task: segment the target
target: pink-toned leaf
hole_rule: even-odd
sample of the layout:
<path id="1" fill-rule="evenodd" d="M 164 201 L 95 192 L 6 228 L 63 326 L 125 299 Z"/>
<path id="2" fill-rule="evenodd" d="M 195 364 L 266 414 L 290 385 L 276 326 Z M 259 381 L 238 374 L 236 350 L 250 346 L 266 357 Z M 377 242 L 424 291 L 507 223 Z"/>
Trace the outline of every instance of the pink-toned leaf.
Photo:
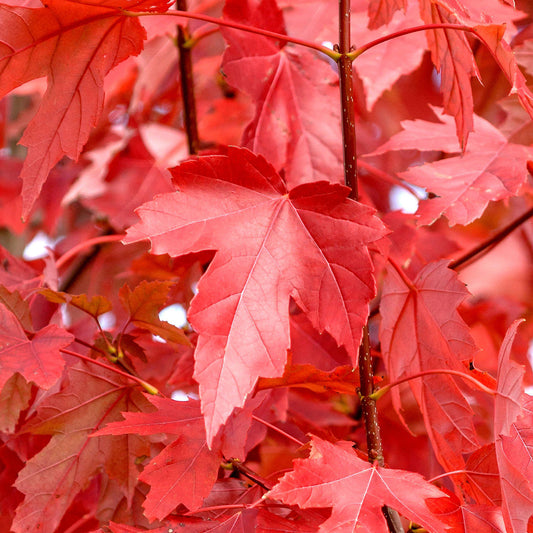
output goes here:
<path id="1" fill-rule="evenodd" d="M 231 85 L 248 93 L 256 104 L 255 116 L 247 127 L 241 144 L 264 156 L 279 172 L 283 168 L 290 187 L 306 182 L 323 180 L 342 182 L 342 158 L 340 136 L 340 116 L 338 102 L 337 75 L 328 63 L 316 54 L 305 49 L 296 49 L 264 37 L 226 28 L 220 28 L 229 46 L 224 55 L 222 68 Z M 229 20 L 285 34 L 282 14 L 274 0 L 263 0 L 256 5 L 246 0 L 231 0 L 225 4 L 224 17 Z"/>
<path id="2" fill-rule="evenodd" d="M 502 492 L 502 508 L 507 530 L 513 533 L 524 533 L 529 532 L 528 524 L 533 513 L 533 485 L 531 481 L 533 477 L 533 400 L 529 399 L 524 402 L 524 414 L 511 424 L 507 435 L 500 435 L 496 440 L 496 453 L 500 475 L 500 480 Z"/>
<path id="3" fill-rule="evenodd" d="M 522 412 L 522 401 L 523 390 L 522 381 L 524 373 L 524 368 L 520 365 L 510 359 L 512 345 L 517 332 L 518 326 L 525 320 L 521 319 L 516 321 L 511 325 L 506 334 L 500 349 L 499 356 L 497 383 L 497 388 L 498 392 L 495 402 L 494 425 L 495 436 L 508 434 L 511 425 Z"/>
<path id="4" fill-rule="evenodd" d="M 118 435 L 134 433 L 144 435 L 163 433 L 179 436 L 150 462 L 138 478 L 152 487 L 143 505 L 150 520 L 162 519 L 181 503 L 191 510 L 195 510 L 201 506 L 204 498 L 210 493 L 216 478 L 221 458 L 220 452 L 207 448 L 205 436 L 204 422 L 198 401 L 178 402 L 169 399 L 152 396 L 145 396 L 157 410 L 137 413 L 123 412 L 125 420 L 121 422 L 114 422 L 94 435 Z"/>
<path id="5" fill-rule="evenodd" d="M 356 59 L 353 64 L 354 71 L 363 83 L 367 107 L 370 111 L 384 92 L 391 89 L 394 84 L 403 76 L 409 74 L 420 66 L 426 49 L 426 44 L 423 32 L 416 32 L 405 37 L 402 46 L 405 55 L 400 62 L 397 55 L 397 42 L 394 38 L 369 50 Z M 368 17 L 366 11 L 359 11 L 352 14 L 353 37 L 358 46 L 408 28 L 418 26 L 422 24 L 416 4 L 411 3 L 403 13 L 397 12 L 386 26 L 376 29 L 367 29 Z M 400 0 L 400 4 L 404 3 Z"/>
<path id="6" fill-rule="evenodd" d="M 395 12 L 399 10 L 406 10 L 406 0 L 370 0 L 368 9 L 369 23 L 368 27 L 371 29 L 375 29 L 390 22 Z"/>
<path id="7" fill-rule="evenodd" d="M 23 193 L 23 213 L 28 215 L 52 167 L 65 155 L 74 159 L 78 157 L 103 108 L 103 81 L 106 74 L 114 67 L 129 56 L 139 54 L 146 33 L 136 18 L 121 17 L 119 11 L 88 4 L 50 0 L 44 8 L 0 6 L 0 25 L 5 29 L 0 48 L 0 96 L 28 81 L 43 76 L 47 76 L 47 88 L 37 113 L 27 128 L 20 142 L 29 148 L 21 176 L 24 180 Z M 127 6 L 129 2 L 115 2 L 115 7 Z"/>
<path id="8" fill-rule="evenodd" d="M 457 307 L 468 295 L 466 288 L 457 278 L 457 274 L 447 268 L 447 261 L 439 261 L 425 266 L 412 282 L 396 268 L 389 267 L 383 290 L 380 309 L 382 317 L 380 335 L 384 359 L 388 369 L 391 382 L 425 371 L 440 369 L 452 369 L 460 372 L 464 368 L 461 361 L 470 359 L 476 349 L 467 326 L 457 312 Z M 427 431 L 433 443 L 438 460 L 447 468 L 462 468 L 461 454 L 474 451 L 477 447 L 477 438 L 473 423 L 473 412 L 467 400 L 452 376 L 443 374 L 418 378 L 392 389 L 394 407 L 403 419 L 402 406 L 406 407 L 412 394 L 421 408 Z"/>
<path id="9" fill-rule="evenodd" d="M 533 94 L 527 85 L 527 80 L 520 70 L 518 66 L 516 58 L 510 46 L 504 39 L 505 27 L 500 25 L 488 25 L 484 26 L 475 26 L 475 33 L 480 37 L 491 53 L 511 85 L 510 94 L 517 94 L 522 105 L 533 119 Z"/>
<path id="10" fill-rule="evenodd" d="M 87 487 L 90 480 L 104 468 L 120 484 L 125 495 L 131 499 L 137 476 L 136 457 L 149 454 L 148 446 L 136 436 L 90 438 L 90 433 L 109 422 L 118 419 L 121 411 L 141 408 L 146 404 L 141 394 L 124 383 L 124 378 L 112 372 L 98 368 L 98 373 L 93 373 L 94 365 L 81 364 L 69 368 L 68 377 L 63 383 L 61 391 L 47 398 L 40 406 L 36 415 L 21 430 L 39 435 L 53 435 L 49 443 L 36 455 L 29 460 L 19 474 L 15 485 L 26 497 L 18 508 L 12 531 L 16 533 L 38 531 L 42 533 L 55 533 L 62 518 L 77 494 Z"/>
<path id="11" fill-rule="evenodd" d="M 469 134 L 473 131 L 473 100 L 471 82 L 472 77 L 479 77 L 479 72 L 470 46 L 464 32 L 450 29 L 437 29 L 426 32 L 433 62 L 440 75 L 440 88 L 444 98 L 444 109 L 446 113 L 454 117 L 457 135 L 462 148 L 466 147 Z M 450 2 L 439 2 L 431 0 L 420 0 L 420 7 L 422 19 L 428 24 L 447 23 L 460 24 L 467 18 L 463 7 L 454 0 Z"/>
<path id="12" fill-rule="evenodd" d="M 319 331 L 327 330 L 355 359 L 374 284 L 366 244 L 384 235 L 382 226 L 369 209 L 347 198 L 348 188 L 321 182 L 304 185 L 287 192 L 279 176 L 262 158 L 242 149 L 230 148 L 227 156 L 205 156 L 184 163 L 172 171 L 180 192 L 161 196 L 137 210 L 143 222 L 128 230 L 127 243 L 150 238 L 153 253 L 168 253 L 173 256 L 209 249 L 219 250 L 200 283 L 189 312 L 189 320 L 200 335 L 195 355 L 195 377 L 199 384 L 209 443 L 234 409 L 243 405 L 259 376 L 274 377 L 282 375 L 289 345 L 289 298 L 293 297 Z"/>
<path id="13" fill-rule="evenodd" d="M 467 224 L 481 216 L 489 201 L 504 199 L 516 194 L 528 176 L 527 159 L 533 157 L 533 149 L 509 142 L 501 132 L 481 117 L 475 116 L 475 130 L 470 136 L 468 146 L 464 154 L 413 167 L 399 175 L 407 181 L 425 188 L 438 197 L 422 201 L 418 210 L 420 224 L 430 224 L 443 214 L 448 218 L 450 224 Z M 373 154 L 379 154 L 391 150 L 445 151 L 450 154 L 458 152 L 459 148 L 454 137 L 452 119 L 442 115 L 440 124 L 418 120 L 402 122 L 403 131 L 394 136 Z"/>
<path id="14" fill-rule="evenodd" d="M 432 531 L 443 532 L 447 529 L 441 520 L 430 511 L 426 502 L 427 498 L 439 498 L 444 494 L 434 486 L 428 483 L 419 475 L 405 471 L 382 468 L 376 465 L 372 466 L 358 457 L 351 447 L 351 443 L 339 443 L 333 444 L 312 436 L 310 455 L 308 459 L 297 459 L 294 463 L 294 471 L 286 474 L 268 495 L 271 499 L 278 499 L 288 504 L 297 505 L 303 508 L 316 507 L 332 507 L 332 516 L 321 525 L 319 531 L 340 533 L 356 531 L 358 527 L 377 533 L 385 533 L 389 531 L 381 509 L 382 505 L 388 505 L 406 517 L 427 528 Z"/>
<path id="15" fill-rule="evenodd" d="M 46 389 L 50 388 L 60 377 L 64 366 L 64 360 L 59 350 L 71 344 L 74 338 L 71 334 L 54 325 L 49 325 L 37 332 L 30 340 L 27 336 L 15 315 L 0 303 L 0 389 L 2 389 L 7 381 L 14 373 L 19 372 L 27 381 L 31 381 L 40 387 Z"/>

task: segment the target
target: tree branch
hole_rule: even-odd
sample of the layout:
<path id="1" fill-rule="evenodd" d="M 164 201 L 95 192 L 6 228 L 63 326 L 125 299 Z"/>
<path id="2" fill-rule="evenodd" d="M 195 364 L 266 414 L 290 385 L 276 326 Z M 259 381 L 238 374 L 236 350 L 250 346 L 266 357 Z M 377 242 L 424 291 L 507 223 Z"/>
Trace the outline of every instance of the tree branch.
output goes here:
<path id="1" fill-rule="evenodd" d="M 198 130 L 193 76 L 192 63 L 192 52 L 189 46 L 187 46 L 190 36 L 187 27 L 183 25 L 177 25 L 177 45 L 179 53 L 179 59 L 180 81 L 182 93 L 184 121 L 185 128 L 187 136 L 189 153 L 193 155 L 198 152 L 200 145 Z M 186 0 L 176 0 L 176 8 L 181 11 L 187 11 L 187 5 Z"/>
<path id="2" fill-rule="evenodd" d="M 342 118 L 343 142 L 345 184 L 350 188 L 350 197 L 355 200 L 359 198 L 357 178 L 357 163 L 354 98 L 352 71 L 352 59 L 349 55 L 351 48 L 350 39 L 350 0 L 339 0 L 339 40 L 338 51 L 341 55 L 338 59 Z M 380 466 L 384 465 L 383 453 L 376 402 L 371 396 L 374 392 L 372 360 L 369 341 L 368 324 L 363 327 L 362 343 L 360 347 L 358 360 L 360 376 L 360 385 L 362 412 L 366 431 L 369 462 L 377 461 Z M 398 513 L 385 505 L 382 509 L 390 531 L 394 533 L 404 533 Z"/>

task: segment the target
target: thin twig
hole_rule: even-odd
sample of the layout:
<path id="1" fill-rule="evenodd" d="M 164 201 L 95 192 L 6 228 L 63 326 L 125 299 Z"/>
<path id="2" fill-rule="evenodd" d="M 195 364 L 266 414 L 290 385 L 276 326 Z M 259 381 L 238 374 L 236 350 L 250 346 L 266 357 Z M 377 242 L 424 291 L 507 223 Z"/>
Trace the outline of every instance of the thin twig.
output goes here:
<path id="1" fill-rule="evenodd" d="M 448 268 L 456 270 L 472 259 L 477 256 L 488 251 L 493 247 L 500 242 L 512 232 L 532 217 L 533 217 L 533 208 L 531 208 L 515 220 L 500 230 L 494 235 L 492 237 L 481 243 L 473 249 L 450 263 Z"/>

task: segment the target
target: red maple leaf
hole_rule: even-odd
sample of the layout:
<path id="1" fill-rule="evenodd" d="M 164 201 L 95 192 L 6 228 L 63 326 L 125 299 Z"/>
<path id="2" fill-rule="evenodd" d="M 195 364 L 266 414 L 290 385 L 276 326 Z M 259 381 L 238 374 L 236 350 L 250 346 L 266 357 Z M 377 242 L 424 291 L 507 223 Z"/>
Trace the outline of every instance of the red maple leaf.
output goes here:
<path id="1" fill-rule="evenodd" d="M 456 131 L 462 148 L 466 147 L 469 134 L 473 131 L 473 100 L 471 84 L 471 77 L 479 77 L 479 71 L 465 33 L 451 29 L 435 29 L 427 31 L 428 42 L 434 64 L 441 77 L 440 87 L 444 97 L 444 110 L 453 117 L 456 125 Z M 454 2 L 452 6 L 445 2 L 437 2 L 433 0 L 419 0 L 422 18 L 426 24 L 450 23 L 461 24 L 468 16 L 463 6 L 458 3 Z"/>
<path id="2" fill-rule="evenodd" d="M 166 0 L 155 2 L 133 2 L 126 0 L 102 1 L 90 4 L 63 0 L 48 0 L 45 7 L 39 8 L 0 6 L 0 25 L 4 30 L 0 47 L 0 97 L 26 82 L 46 75 L 48 85 L 37 113 L 27 128 L 20 142 L 29 149 L 22 171 L 23 185 L 23 213 L 28 215 L 52 167 L 65 155 L 77 159 L 103 108 L 103 81 L 106 74 L 123 60 L 140 52 L 146 33 L 137 19 L 121 15 L 120 8 L 165 10 L 168 5 Z"/>
<path id="3" fill-rule="evenodd" d="M 522 385 L 523 367 L 510 360 L 511 347 L 519 325 L 524 320 L 517 320 L 510 327 L 500 348 L 498 374 L 498 392 L 495 402 L 495 426 L 496 440 L 495 447 L 502 493 L 502 506 L 505 522 L 510 531 L 518 533 L 526 533 L 529 519 L 533 513 L 533 488 L 531 481 L 533 474 L 533 401 L 523 398 Z"/>
<path id="4" fill-rule="evenodd" d="M 528 524 L 533 513 L 533 485 L 531 481 L 533 477 L 533 400 L 527 399 L 524 406 L 524 414 L 515 422 L 511 424 L 508 435 L 501 435 L 496 440 L 496 455 L 500 472 L 500 480 L 502 492 L 502 506 L 504 518 L 508 530 L 517 533 L 525 533 L 530 531 Z"/>
<path id="5" fill-rule="evenodd" d="M 159 319 L 158 313 L 165 305 L 167 301 L 167 295 L 172 283 L 155 281 L 151 282 L 143 281 L 132 291 L 127 284 L 121 288 L 119 292 L 119 297 L 126 310 L 129 312 L 129 322 L 133 323 L 136 327 L 150 331 L 152 334 L 157 335 L 170 342 L 181 344 L 190 345 L 190 341 L 181 329 L 165 321 Z"/>
<path id="6" fill-rule="evenodd" d="M 386 504 L 410 519 L 436 532 L 444 532 L 446 528 L 442 521 L 430 511 L 426 502 L 428 498 L 439 498 L 444 494 L 436 487 L 426 482 L 419 474 L 373 466 L 359 458 L 351 447 L 351 443 L 343 442 L 331 443 L 312 436 L 310 455 L 308 459 L 299 459 L 294 461 L 294 471 L 286 474 L 268 495 L 271 498 L 304 508 L 315 507 L 332 507 L 332 515 L 320 527 L 319 531 L 324 532 L 349 533 L 361 526 L 374 533 L 387 533 L 389 530 L 381 509 Z"/>
<path id="7" fill-rule="evenodd" d="M 149 454 L 148 444 L 135 436 L 119 437 L 104 436 L 91 439 L 90 434 L 101 426 L 120 417 L 120 411 L 144 408 L 146 402 L 140 393 L 125 383 L 123 378 L 112 372 L 99 368 L 98 373 L 93 372 L 94 368 L 82 363 L 69 369 L 61 390 L 44 400 L 35 416 L 20 431 L 44 435 L 53 435 L 49 443 L 36 455 L 30 459 L 19 473 L 16 483 L 16 488 L 26 496 L 23 502 L 18 508 L 12 531 L 17 533 L 37 530 L 43 533 L 53 533 L 76 495 L 88 485 L 89 481 L 104 468 L 110 477 L 116 479 L 130 502 L 137 480 L 136 458 Z"/>
<path id="8" fill-rule="evenodd" d="M 370 29 L 374 29 L 389 23 L 396 11 L 401 9 L 405 11 L 407 3 L 406 0 L 370 0 L 368 8 L 369 23 L 368 26 Z"/>
<path id="9" fill-rule="evenodd" d="M 490 201 L 504 199 L 516 194 L 528 176 L 527 160 L 533 156 L 533 150 L 525 146 L 509 142 L 502 133 L 486 120 L 475 115 L 474 120 L 475 131 L 470 134 L 468 146 L 463 154 L 412 167 L 399 175 L 402 179 L 425 188 L 438 197 L 422 201 L 417 213 L 421 224 L 430 224 L 443 214 L 448 218 L 450 225 L 459 224 L 465 225 L 480 217 Z M 440 116 L 441 123 L 428 122 L 419 120 L 402 122 L 403 131 L 395 135 L 373 154 L 378 154 L 393 150 L 443 151 L 449 154 L 460 152 L 454 132 L 453 119 L 445 116 Z"/>
<path id="10" fill-rule="evenodd" d="M 64 365 L 64 360 L 59 350 L 73 343 L 73 335 L 54 325 L 49 325 L 32 335 L 31 339 L 27 336 L 15 315 L 4 305 L 0 303 L 0 391 L 14 373 L 19 372 L 28 382 L 32 381 L 41 388 L 48 389 L 60 378 Z"/>
<path id="11" fill-rule="evenodd" d="M 264 156 L 278 171 L 284 169 L 287 182 L 291 187 L 305 182 L 323 180 L 340 183 L 342 177 L 342 155 L 339 135 L 340 117 L 338 106 L 322 106 L 325 100 L 338 98 L 337 76 L 328 63 L 314 53 L 304 49 L 297 50 L 259 35 L 247 34 L 226 28 L 221 31 L 229 45 L 224 55 L 222 68 L 231 85 L 250 94 L 256 104 L 256 114 L 243 135 L 242 145 Z M 253 6 L 246 0 L 231 0 L 225 4 L 224 12 L 225 18 L 280 33 L 285 33 L 282 13 L 274 0 L 264 0 Z"/>
<path id="12" fill-rule="evenodd" d="M 200 507 L 204 499 L 210 492 L 215 481 L 221 459 L 220 453 L 207 447 L 203 418 L 198 401 L 177 402 L 170 399 L 146 396 L 151 404 L 157 408 L 156 412 L 131 413 L 127 412 L 123 413 L 124 421 L 113 423 L 93 435 L 118 435 L 135 433 L 141 435 L 151 435 L 161 433 L 179 436 L 148 464 L 139 479 L 149 484 L 151 488 L 143 505 L 146 511 L 146 516 L 151 519 L 162 519 L 181 503 L 191 510 L 195 510 Z"/>
<path id="13" fill-rule="evenodd" d="M 241 406 L 260 376 L 275 377 L 282 375 L 289 345 L 289 298 L 293 298 L 306 313 L 319 331 L 327 330 L 339 344 L 343 344 L 355 361 L 369 301 L 374 292 L 374 282 L 366 244 L 384 235 L 382 225 L 372 214 L 372 210 L 346 198 L 348 189 L 340 185 L 332 185 L 321 182 L 303 185 L 288 192 L 279 176 L 264 159 L 244 149 L 230 148 L 227 156 L 204 156 L 184 163 L 173 170 L 174 181 L 181 191 L 157 197 L 137 210 L 143 222 L 128 229 L 127 243 L 150 238 L 153 253 L 167 253 L 173 256 L 209 249 L 219 250 L 200 283 L 189 312 L 189 320 L 200 335 L 196 351 L 195 377 L 199 384 L 209 443 L 235 407 Z"/>
<path id="14" fill-rule="evenodd" d="M 510 359 L 511 348 L 519 325 L 525 320 L 517 320 L 512 324 L 507 332 L 499 352 L 499 358 L 497 382 L 497 389 L 498 393 L 495 402 L 494 425 L 494 431 L 496 436 L 508 433 L 510 426 L 522 412 L 522 401 L 523 390 L 522 381 L 524 373 L 524 368 L 520 365 Z"/>
<path id="15" fill-rule="evenodd" d="M 446 261 L 427 264 L 412 282 L 398 269 L 390 267 L 383 289 L 381 305 L 382 320 L 380 334 L 384 358 L 392 382 L 419 372 L 438 369 L 451 369 L 462 372 L 461 359 L 470 359 L 476 349 L 467 326 L 457 312 L 457 306 L 468 294 L 455 273 L 446 267 Z M 406 403 L 411 391 L 422 411 L 428 433 L 433 442 L 438 459 L 445 467 L 462 468 L 461 453 L 470 452 L 477 448 L 477 439 L 473 424 L 473 411 L 451 375 L 429 376 L 414 379 L 407 384 L 392 388 L 394 406 L 403 419 L 402 405 Z"/>

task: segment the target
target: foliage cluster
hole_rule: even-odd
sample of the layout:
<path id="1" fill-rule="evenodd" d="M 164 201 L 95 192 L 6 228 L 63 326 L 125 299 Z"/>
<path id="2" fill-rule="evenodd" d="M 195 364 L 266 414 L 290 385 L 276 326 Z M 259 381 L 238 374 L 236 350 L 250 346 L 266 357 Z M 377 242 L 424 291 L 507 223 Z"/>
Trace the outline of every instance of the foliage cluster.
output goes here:
<path id="1" fill-rule="evenodd" d="M 533 400 L 525 393 L 533 378 L 528 352 L 533 326 L 533 189 L 533 94 L 527 85 L 533 75 L 533 5 L 527 0 L 352 0 L 196 0 L 189 5 L 158 0 L 12 0 L 0 5 L 0 243 L 0 531 L 47 533 L 222 532 L 352 532 L 533 532 Z M 22 258 L 29 242 L 45 235 L 51 244 L 43 258 Z M 182 324 L 170 321 L 168 310 L 187 312 Z"/>

